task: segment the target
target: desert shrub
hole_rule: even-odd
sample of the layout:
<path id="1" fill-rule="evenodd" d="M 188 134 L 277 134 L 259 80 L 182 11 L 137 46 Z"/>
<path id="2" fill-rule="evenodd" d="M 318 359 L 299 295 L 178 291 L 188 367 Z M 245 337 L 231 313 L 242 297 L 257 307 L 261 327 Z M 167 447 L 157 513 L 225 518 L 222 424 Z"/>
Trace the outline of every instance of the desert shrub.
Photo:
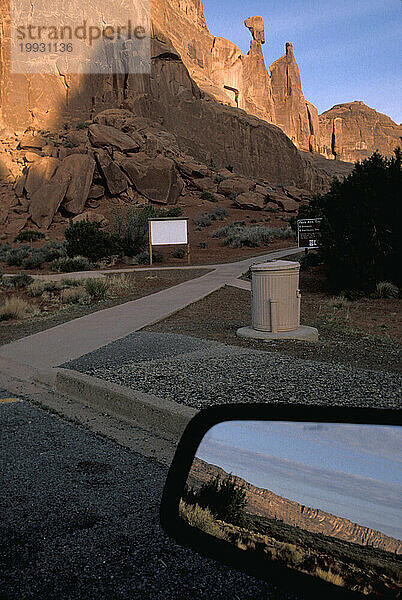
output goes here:
<path id="1" fill-rule="evenodd" d="M 45 234 L 39 231 L 33 230 L 25 230 L 18 233 L 18 235 L 14 238 L 14 242 L 31 242 L 36 241 L 36 240 L 45 238 Z"/>
<path id="2" fill-rule="evenodd" d="M 321 265 L 323 262 L 321 255 L 317 252 L 309 252 L 303 256 L 300 260 L 300 267 L 303 271 L 315 266 Z"/>
<path id="3" fill-rule="evenodd" d="M 61 299 L 62 303 L 67 304 L 75 304 L 82 303 L 87 299 L 87 294 L 85 289 L 82 285 L 77 287 L 69 288 L 62 290 L 61 295 Z"/>
<path id="4" fill-rule="evenodd" d="M 186 503 L 182 500 L 180 500 L 179 509 L 179 516 L 189 525 L 213 536 L 221 538 L 226 537 L 222 529 L 216 521 L 210 510 L 207 508 L 202 508 L 197 504 L 192 505 Z"/>
<path id="5" fill-rule="evenodd" d="M 32 310 L 29 304 L 24 300 L 16 296 L 12 296 L 6 299 L 0 306 L 0 321 L 3 321 L 11 319 L 21 319 L 28 315 Z"/>
<path id="6" fill-rule="evenodd" d="M 24 269 L 41 269 L 46 261 L 46 259 L 45 255 L 41 252 L 33 252 L 33 253 L 22 261 L 21 266 Z"/>
<path id="7" fill-rule="evenodd" d="M 279 212 L 279 208 L 268 206 L 267 205 L 264 209 L 265 212 L 277 213 Z"/>
<path id="8" fill-rule="evenodd" d="M 148 218 L 157 218 L 180 217 L 183 210 L 179 207 L 174 207 L 170 209 L 159 209 L 151 205 L 147 205 L 141 209 L 131 209 L 124 214 L 116 212 L 113 216 L 113 231 L 123 254 L 127 256 L 133 257 L 140 253 L 148 245 Z"/>
<path id="9" fill-rule="evenodd" d="M 215 195 L 208 191 L 203 191 L 201 195 L 201 199 L 210 201 L 211 202 L 218 202 L 218 200 Z"/>
<path id="10" fill-rule="evenodd" d="M 79 279 L 71 279 L 67 278 L 61 280 L 61 285 L 64 287 L 77 287 L 83 284 L 82 283 Z"/>
<path id="11" fill-rule="evenodd" d="M 399 297 L 399 289 L 396 285 L 391 282 L 386 281 L 382 281 L 377 283 L 375 288 L 374 297 L 379 298 L 386 298 L 390 299 Z"/>
<path id="12" fill-rule="evenodd" d="M 332 288 L 336 291 L 343 289 L 354 290 L 373 291 L 377 281 L 389 281 L 399 285 L 401 280 L 400 259 L 400 223 L 396 216 L 399 210 L 402 179 L 401 168 L 402 149 L 396 148 L 393 158 L 385 158 L 376 152 L 370 158 L 356 163 L 351 174 L 342 181 L 334 179 L 327 194 L 315 197 L 307 208 L 303 208 L 302 216 L 323 218 L 321 229 L 320 250 L 327 268 L 327 275 Z"/>
<path id="13" fill-rule="evenodd" d="M 88 128 L 88 125 L 84 122 L 78 122 L 76 125 L 76 130 L 83 130 Z"/>
<path id="14" fill-rule="evenodd" d="M 68 257 L 62 257 L 54 260 L 50 263 L 50 267 L 52 271 L 69 273 L 67 272 L 76 272 L 89 270 L 93 267 L 86 257 L 81 256 L 77 256 L 72 258 Z"/>
<path id="15" fill-rule="evenodd" d="M 67 256 L 66 249 L 66 242 L 51 241 L 53 242 L 49 242 L 37 250 L 43 254 L 45 258 L 45 262 L 51 262 L 56 259 Z"/>
<path id="16" fill-rule="evenodd" d="M 200 242 L 199 247 L 203 249 L 206 249 L 208 246 L 206 242 Z"/>
<path id="17" fill-rule="evenodd" d="M 19 275 L 12 276 L 7 278 L 7 283 L 6 281 L 7 286 L 21 289 L 26 287 L 31 284 L 34 280 L 30 275 L 24 274 L 17 274 Z"/>
<path id="18" fill-rule="evenodd" d="M 186 254 L 186 251 L 182 248 L 177 248 L 172 254 L 174 258 L 182 259 L 185 258 Z"/>
<path id="19" fill-rule="evenodd" d="M 12 266 L 21 266 L 24 259 L 26 259 L 29 255 L 29 250 L 25 247 L 21 247 L 16 249 L 13 248 L 8 251 L 5 256 L 5 261 L 7 265 Z"/>
<path id="20" fill-rule="evenodd" d="M 95 301 L 102 300 L 106 299 L 108 294 L 109 284 L 109 280 L 106 278 L 90 278 L 85 280 L 84 285 L 86 292 L 91 300 Z"/>
<path id="21" fill-rule="evenodd" d="M 227 245 L 233 248 L 244 247 L 242 246 L 253 247 L 257 247 L 263 245 L 268 245 L 272 238 L 270 229 L 259 226 L 245 227 L 247 226 L 238 225 L 232 224 L 219 229 L 212 233 L 212 237 L 222 238 L 223 242 L 223 245 Z"/>
<path id="22" fill-rule="evenodd" d="M 287 239 L 295 236 L 289 227 L 283 228 L 270 228 L 259 225 L 255 225 L 248 227 L 242 224 L 233 224 L 220 228 L 212 233 L 212 237 L 222 238 L 224 245 L 228 245 L 233 248 L 244 247 L 258 247 L 264 245 L 268 245 L 274 238 Z"/>
<path id="23" fill-rule="evenodd" d="M 28 294 L 33 297 L 38 297 L 42 295 L 45 290 L 44 282 L 42 281 L 36 280 L 28 286 L 27 291 Z"/>
<path id="24" fill-rule="evenodd" d="M 218 219 L 222 221 L 226 217 L 227 217 L 229 213 L 228 213 L 227 209 L 219 207 L 211 214 L 212 219 L 214 220 L 218 220 Z"/>
<path id="25" fill-rule="evenodd" d="M 214 219 L 212 218 L 211 214 L 203 213 L 204 214 L 196 215 L 193 220 L 197 230 L 211 226 Z"/>
<path id="26" fill-rule="evenodd" d="M 146 251 L 139 254 L 135 257 L 139 265 L 149 265 L 150 261 L 150 257 L 149 252 L 146 252 Z M 163 262 L 163 258 L 162 254 L 156 251 L 152 252 L 153 259 L 153 263 L 159 263 Z"/>
<path id="27" fill-rule="evenodd" d="M 216 477 L 205 483 L 196 491 L 186 488 L 183 497 L 184 501 L 189 504 L 197 504 L 202 508 L 208 508 L 214 516 L 218 519 L 241 527 L 247 525 L 248 521 L 245 510 L 246 504 L 246 491 L 244 487 L 238 484 L 231 474 L 222 480 L 218 474 Z"/>
<path id="28" fill-rule="evenodd" d="M 354 289 L 349 289 L 341 291 L 339 295 L 344 297 L 346 300 L 353 301 L 359 300 L 365 296 L 365 294 L 362 290 Z"/>
<path id="29" fill-rule="evenodd" d="M 102 230 L 100 223 L 92 222 L 88 220 L 84 220 L 76 223 L 71 222 L 65 232 L 66 243 L 66 252 L 69 257 L 79 256 L 83 256 L 92 261 L 96 260 L 119 253 L 120 248 L 116 236 Z"/>
<path id="30" fill-rule="evenodd" d="M 12 248 L 12 247 L 8 242 L 4 244 L 0 244 L 0 261 L 5 261 L 8 253 Z"/>

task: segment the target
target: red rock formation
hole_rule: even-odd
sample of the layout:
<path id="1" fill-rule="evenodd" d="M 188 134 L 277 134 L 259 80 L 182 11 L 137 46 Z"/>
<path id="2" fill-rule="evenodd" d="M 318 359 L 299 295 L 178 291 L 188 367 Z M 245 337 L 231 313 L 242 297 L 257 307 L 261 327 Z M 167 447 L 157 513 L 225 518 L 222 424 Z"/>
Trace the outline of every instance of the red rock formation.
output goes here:
<path id="1" fill-rule="evenodd" d="M 272 90 L 275 105 L 276 117 L 276 123 L 300 149 L 308 151 L 319 151 L 320 140 L 317 109 L 305 99 L 302 90 L 299 69 L 294 56 L 292 43 L 286 43 L 286 54 L 276 61 L 270 66 Z"/>
<path id="2" fill-rule="evenodd" d="M 393 538 L 373 529 L 361 526 L 348 520 L 317 509 L 311 508 L 275 494 L 268 490 L 254 486 L 241 478 L 237 477 L 239 484 L 244 486 L 247 492 L 247 509 L 251 514 L 278 519 L 289 525 L 296 526 L 314 533 L 319 533 L 362 545 L 368 545 L 398 554 L 402 554 L 402 544 L 400 540 Z M 188 479 L 188 485 L 193 486 L 197 489 L 203 483 L 209 481 L 217 475 L 222 478 L 228 475 L 222 468 L 210 464 L 195 457 Z"/>
<path id="3" fill-rule="evenodd" d="M 402 146 L 402 125 L 397 125 L 389 117 L 370 108 L 360 101 L 337 105 L 325 112 L 319 117 L 321 137 L 321 152 L 325 157 L 350 162 L 362 160 L 370 156 L 377 150 L 382 154 L 388 156 L 392 155 L 394 149 L 398 146 Z"/>

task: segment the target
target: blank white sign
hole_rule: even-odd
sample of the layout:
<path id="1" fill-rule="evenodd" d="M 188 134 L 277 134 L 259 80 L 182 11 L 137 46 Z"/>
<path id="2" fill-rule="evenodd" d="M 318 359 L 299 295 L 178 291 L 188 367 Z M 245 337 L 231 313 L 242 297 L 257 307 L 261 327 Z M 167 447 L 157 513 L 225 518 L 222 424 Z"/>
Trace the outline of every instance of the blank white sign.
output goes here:
<path id="1" fill-rule="evenodd" d="M 151 244 L 156 246 L 161 245 L 171 245 L 188 244 L 188 220 L 165 220 L 159 221 L 155 221 L 150 221 L 151 235 Z"/>

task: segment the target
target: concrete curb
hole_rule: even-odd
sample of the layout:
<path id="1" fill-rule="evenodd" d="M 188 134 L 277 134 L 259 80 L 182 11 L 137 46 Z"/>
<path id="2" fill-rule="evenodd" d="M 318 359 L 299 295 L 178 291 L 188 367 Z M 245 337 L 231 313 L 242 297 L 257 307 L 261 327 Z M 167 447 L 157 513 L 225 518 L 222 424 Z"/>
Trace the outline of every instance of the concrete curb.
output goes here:
<path id="1" fill-rule="evenodd" d="M 21 381 L 40 384 L 57 395 L 69 397 L 84 405 L 101 412 L 109 414 L 121 420 L 129 422 L 134 425 L 177 443 L 188 423 L 198 411 L 189 407 L 148 394 L 142 393 L 120 385 L 67 369 L 59 368 L 41 368 L 13 361 L 0 357 L 0 373 Z"/>
<path id="2" fill-rule="evenodd" d="M 158 433 L 175 441 L 178 440 L 189 422 L 197 412 L 193 409 L 150 394 L 145 394 L 108 381 L 66 369 L 57 368 L 56 373 L 56 379 L 54 389 L 56 393 L 72 397 L 80 402 L 119 418 L 132 420 L 144 429 Z"/>
<path id="3" fill-rule="evenodd" d="M 81 403 L 124 420 L 128 420 L 145 429 L 177 442 L 188 423 L 197 412 L 195 409 L 148 394 L 142 393 L 120 385 L 67 369 L 57 368 L 55 372 L 55 383 L 53 389 L 57 394 L 65 395 L 73 398 Z"/>

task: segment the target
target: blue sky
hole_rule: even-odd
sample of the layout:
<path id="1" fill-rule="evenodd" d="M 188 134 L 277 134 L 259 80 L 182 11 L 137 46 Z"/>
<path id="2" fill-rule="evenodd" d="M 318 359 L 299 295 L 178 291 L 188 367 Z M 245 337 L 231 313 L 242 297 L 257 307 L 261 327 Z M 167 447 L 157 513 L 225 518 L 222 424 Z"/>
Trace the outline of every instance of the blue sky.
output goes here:
<path id="1" fill-rule="evenodd" d="M 197 452 L 197 457 L 241 477 L 253 484 L 310 507 L 320 509 L 398 538 L 402 540 L 402 437 L 400 428 L 343 424 L 316 424 L 248 421 L 223 423 L 211 429 L 204 438 Z"/>
<path id="2" fill-rule="evenodd" d="M 238 45 L 243 52 L 248 52 L 251 35 L 242 22 L 249 16 L 262 15 L 265 21 L 266 43 L 264 47 L 265 59 L 267 67 L 284 54 L 286 42 L 293 42 L 295 56 L 301 72 L 303 91 L 306 98 L 315 104 L 321 113 L 336 104 L 360 100 L 369 106 L 391 117 L 397 123 L 402 122 L 402 76 L 401 72 L 402 0 L 301 0 L 203 0 L 206 19 L 212 35 L 225 37 Z"/>

